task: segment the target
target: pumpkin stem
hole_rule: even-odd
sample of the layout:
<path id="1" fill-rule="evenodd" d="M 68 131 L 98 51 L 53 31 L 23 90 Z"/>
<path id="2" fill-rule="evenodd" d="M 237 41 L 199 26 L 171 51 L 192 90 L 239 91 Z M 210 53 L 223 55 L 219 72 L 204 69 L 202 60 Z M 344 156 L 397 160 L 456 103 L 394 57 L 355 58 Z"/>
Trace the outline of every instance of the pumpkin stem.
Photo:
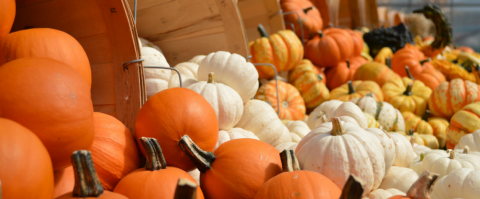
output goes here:
<path id="1" fill-rule="evenodd" d="M 470 152 L 469 148 L 470 147 L 466 146 L 464 148 L 463 154 L 469 154 Z"/>
<path id="2" fill-rule="evenodd" d="M 449 159 L 455 159 L 456 157 L 456 155 L 454 151 L 453 150 L 449 152 Z"/>
<path id="3" fill-rule="evenodd" d="M 413 134 L 411 138 L 410 137 L 410 142 L 412 146 L 413 148 L 415 143 L 415 137 L 414 139 Z"/>
<path id="4" fill-rule="evenodd" d="M 211 84 L 216 83 L 215 80 L 214 72 L 210 72 L 209 74 L 208 72 L 208 79 L 207 83 L 213 83 Z"/>
<path id="5" fill-rule="evenodd" d="M 386 57 L 385 62 L 385 63 L 387 66 L 387 67 L 391 69 L 391 58 L 390 57 Z"/>
<path id="6" fill-rule="evenodd" d="M 432 59 L 428 58 L 427 59 L 420 61 L 420 64 L 423 66 L 424 63 L 432 61 L 430 60 Z"/>
<path id="7" fill-rule="evenodd" d="M 320 38 L 323 38 L 324 36 L 323 32 L 320 30 L 316 33 L 318 34 Z"/>
<path id="8" fill-rule="evenodd" d="M 331 134 L 335 136 L 342 135 L 343 135 L 347 132 L 346 131 L 341 124 L 340 119 L 341 118 L 335 117 L 333 118 L 331 118 L 332 125 L 333 125 Z"/>
<path id="9" fill-rule="evenodd" d="M 263 25 L 261 24 L 259 24 L 257 28 L 258 31 L 262 38 L 263 37 L 267 37 L 268 39 L 268 34 L 265 29 Z"/>
<path id="10" fill-rule="evenodd" d="M 373 92 L 370 92 L 366 94 L 365 97 L 370 97 L 374 98 L 374 96 Z"/>
<path id="11" fill-rule="evenodd" d="M 407 192 L 406 196 L 410 198 L 426 199 L 431 198 L 430 195 L 431 187 L 438 177 L 438 174 L 432 174 L 428 171 L 424 171 L 417 181 L 415 182 Z"/>
<path id="12" fill-rule="evenodd" d="M 429 110 L 426 110 L 422 117 L 422 120 L 426 121 L 427 123 L 429 118 L 429 117 L 431 113 Z"/>
<path id="13" fill-rule="evenodd" d="M 280 153 L 280 156 L 282 164 L 283 172 L 290 172 L 297 171 L 301 170 L 297 159 L 295 155 L 295 151 L 293 150 L 285 150 Z"/>
<path id="14" fill-rule="evenodd" d="M 319 75 L 318 73 L 317 78 L 319 81 L 320 82 L 324 79 L 322 75 L 320 73 Z"/>
<path id="15" fill-rule="evenodd" d="M 303 11 L 306 15 L 308 12 L 309 11 L 315 9 L 315 6 L 313 6 L 303 9 Z"/>
<path id="16" fill-rule="evenodd" d="M 145 151 L 146 164 L 145 168 L 146 170 L 153 171 L 167 168 L 167 165 L 165 160 L 160 146 L 157 140 L 154 138 L 140 137 L 140 142 L 142 146 Z"/>
<path id="17" fill-rule="evenodd" d="M 73 197 L 98 197 L 103 193 L 104 189 L 97 175 L 93 162 L 90 151 L 86 150 L 77 150 L 71 155 L 71 159 L 74 172 L 75 179 L 75 183 L 74 188 L 72 193 Z"/>
<path id="18" fill-rule="evenodd" d="M 423 160 L 425 157 L 425 153 L 421 153 L 420 156 L 420 161 L 424 161 Z"/>
<path id="19" fill-rule="evenodd" d="M 407 96 L 409 96 L 413 95 L 412 91 L 413 83 L 411 82 L 407 84 L 407 87 L 404 93 L 403 94 Z"/>
<path id="20" fill-rule="evenodd" d="M 414 79 L 414 78 L 411 73 L 409 69 L 409 66 L 405 66 L 406 71 L 408 78 L 412 79 L 413 81 Z"/>
<path id="21" fill-rule="evenodd" d="M 361 199 L 364 191 L 363 186 L 362 187 L 363 182 L 362 180 L 352 175 L 350 175 L 348 179 L 343 188 L 342 193 L 340 197 L 340 199 Z"/>
<path id="22" fill-rule="evenodd" d="M 347 83 L 348 85 L 349 93 L 347 94 L 351 94 L 355 93 L 355 91 L 353 87 L 352 81 L 348 81 Z"/>
<path id="23" fill-rule="evenodd" d="M 412 136 L 413 136 L 414 132 L 414 129 L 410 129 L 410 131 L 409 129 L 407 135 Z"/>
<path id="24" fill-rule="evenodd" d="M 182 137 L 178 143 L 181 149 L 188 157 L 199 170 L 202 173 L 204 173 L 211 168 L 211 164 L 214 162 L 215 158 L 216 158 L 212 152 L 202 150 L 194 143 L 188 135 L 186 135 Z"/>
<path id="25" fill-rule="evenodd" d="M 350 63 L 348 58 L 346 61 L 347 68 L 350 69 Z"/>
<path id="26" fill-rule="evenodd" d="M 196 199 L 197 197 L 196 190 L 198 185 L 196 183 L 192 182 L 187 179 L 183 178 L 180 178 L 178 181 L 175 192 L 174 197 L 174 199 Z"/>
<path id="27" fill-rule="evenodd" d="M 330 122 L 325 113 L 324 115 L 323 115 L 319 118 L 316 120 L 315 124 L 315 128 L 319 126 L 324 123 L 329 122 Z"/>

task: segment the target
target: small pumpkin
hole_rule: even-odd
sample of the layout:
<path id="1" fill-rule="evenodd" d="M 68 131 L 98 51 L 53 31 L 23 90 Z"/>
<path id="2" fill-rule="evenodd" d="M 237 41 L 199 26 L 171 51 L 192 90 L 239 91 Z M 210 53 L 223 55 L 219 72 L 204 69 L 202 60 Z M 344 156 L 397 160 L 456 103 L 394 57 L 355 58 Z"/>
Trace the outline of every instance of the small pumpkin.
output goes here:
<path id="1" fill-rule="evenodd" d="M 362 81 L 368 80 L 376 82 L 381 88 L 386 82 L 391 80 L 394 79 L 399 79 L 400 77 L 399 75 L 394 72 L 389 68 L 386 65 L 374 62 L 371 62 L 364 64 L 359 68 L 358 68 L 353 77 L 353 80 L 364 80 Z"/>
<path id="2" fill-rule="evenodd" d="M 455 149 L 463 149 L 468 146 L 471 151 L 480 152 L 480 130 L 476 130 L 469 134 L 468 134 L 464 136 L 460 139 L 458 144 L 455 147 Z"/>
<path id="3" fill-rule="evenodd" d="M 434 183 L 433 187 L 432 198 L 441 199 L 459 198 L 466 199 L 476 199 L 479 195 L 480 185 L 479 181 L 480 177 L 480 171 L 468 168 L 461 168 L 451 172 L 450 174 L 441 178 Z M 456 191 L 461 190 L 463 191 Z"/>
<path id="4" fill-rule="evenodd" d="M 329 28 L 322 31 L 319 31 L 317 36 L 316 36 L 305 44 L 305 57 L 310 60 L 317 66 L 322 67 L 334 67 L 352 56 L 354 52 L 354 47 L 353 40 L 347 30 L 342 29 L 338 28 Z"/>
<path id="5" fill-rule="evenodd" d="M 409 168 L 394 166 L 392 166 L 390 170 L 386 175 L 381 184 L 379 188 L 383 189 L 387 189 L 394 188 L 402 192 L 407 192 L 408 190 L 415 182 L 419 177 L 419 175 L 413 170 Z"/>
<path id="6" fill-rule="evenodd" d="M 426 146 L 432 149 L 437 149 L 439 148 L 439 144 L 438 141 L 435 136 L 434 136 L 430 134 L 420 134 L 416 132 L 412 129 L 409 129 L 407 133 L 405 135 L 408 140 L 412 140 L 413 138 L 413 142 L 418 144 L 421 145 Z"/>
<path id="7" fill-rule="evenodd" d="M 331 91 L 330 99 L 335 99 L 346 102 L 349 101 L 354 98 L 359 98 L 364 96 L 368 94 L 369 93 L 373 93 L 376 100 L 381 102 L 384 98 L 380 88 L 377 83 L 376 83 L 372 81 L 362 81 L 359 80 L 355 81 L 349 81 L 341 86 Z"/>
<path id="8" fill-rule="evenodd" d="M 436 59 L 435 59 L 430 63 L 437 69 L 446 77 L 447 81 L 448 81 L 459 78 L 465 80 L 476 82 L 475 74 L 471 72 L 473 72 L 470 67 L 470 71 L 467 71 L 467 69 L 461 66 L 446 60 Z"/>
<path id="9" fill-rule="evenodd" d="M 395 144 L 393 140 L 389 134 L 387 132 L 377 128 L 368 128 L 365 130 L 373 134 L 378 139 L 382 146 L 385 163 L 385 173 L 386 175 L 383 181 L 385 181 L 385 178 L 389 176 L 388 175 L 393 164 L 395 160 Z M 387 187 L 390 188 L 395 188 L 399 189 L 396 187 Z M 379 187 L 382 188 L 387 189 L 384 187 Z"/>
<path id="10" fill-rule="evenodd" d="M 298 144 L 299 143 L 293 142 L 287 142 L 280 144 L 275 147 L 276 149 L 280 151 L 289 150 L 295 150 Z"/>
<path id="11" fill-rule="evenodd" d="M 423 171 L 422 166 L 422 162 L 425 156 L 425 153 L 420 153 L 414 160 L 410 167 L 410 169 L 411 169 L 417 173 L 417 174 L 421 174 Z M 421 146 L 423 145 L 418 145 Z"/>
<path id="12" fill-rule="evenodd" d="M 452 150 L 460 140 L 464 136 L 474 132 L 476 130 L 480 129 L 480 102 L 476 102 L 468 105 L 464 107 L 453 115 L 450 122 L 450 125 L 447 130 L 447 148 Z"/>
<path id="13" fill-rule="evenodd" d="M 445 82 L 439 85 L 433 92 L 428 102 L 429 108 L 433 115 L 449 119 L 457 112 L 467 105 L 476 102 L 480 101 L 480 86 L 472 82 L 459 79 L 454 79 L 449 82 Z"/>
<path id="14" fill-rule="evenodd" d="M 464 52 L 469 53 L 474 53 L 475 52 L 471 47 L 465 46 L 460 46 L 456 48 Z"/>
<path id="15" fill-rule="evenodd" d="M 329 68 L 326 71 L 326 76 L 330 81 L 327 82 L 327 87 L 331 90 L 332 90 L 340 86 L 348 81 L 353 81 L 354 78 L 353 78 L 356 71 L 359 67 L 367 62 L 363 57 L 357 56 L 359 57 L 353 57 L 341 63 L 335 67 Z"/>
<path id="16" fill-rule="evenodd" d="M 388 65 L 386 60 L 389 59 L 391 59 L 393 56 L 394 55 L 392 49 L 388 47 L 383 47 L 378 53 L 375 57 L 375 62 L 380 63 L 386 65 Z"/>
<path id="17" fill-rule="evenodd" d="M 364 41 L 363 40 L 363 34 L 360 34 L 355 31 L 348 29 L 344 29 L 348 32 L 352 39 L 353 43 L 353 53 L 352 57 L 361 57 L 361 54 L 363 50 Z"/>
<path id="18" fill-rule="evenodd" d="M 401 191 L 397 190 L 399 189 L 389 188 L 391 189 L 377 189 L 369 193 L 366 197 L 362 198 L 363 199 L 383 199 L 388 198 L 395 195 L 405 195 L 405 193 Z"/>
<path id="19" fill-rule="evenodd" d="M 281 0 L 279 3 L 284 13 L 285 12 L 295 12 L 297 13 L 284 15 L 285 22 L 294 24 L 295 32 L 298 37 L 302 37 L 302 33 L 299 21 L 302 23 L 304 38 L 307 40 L 314 36 L 315 36 L 316 32 L 323 29 L 323 21 L 319 10 L 313 5 L 311 1 L 307 0 Z M 287 27 L 290 29 L 292 27 Z"/>
<path id="20" fill-rule="evenodd" d="M 74 188 L 75 184 L 75 178 L 74 173 L 73 166 L 70 166 L 63 169 L 58 170 L 54 171 L 54 185 L 55 183 L 53 194 L 53 198 L 56 198 L 70 192 Z"/>
<path id="21" fill-rule="evenodd" d="M 193 84 L 198 82 L 197 77 L 197 73 L 199 66 L 197 63 L 187 62 L 183 62 L 178 64 L 174 67 L 174 68 L 178 70 L 181 76 L 182 80 L 182 86 L 186 88 Z M 172 71 L 168 84 L 168 88 L 180 87 L 179 79 L 178 74 L 174 71 Z"/>
<path id="22" fill-rule="evenodd" d="M 6 1 L 1 1 L 0 4 L 2 15 L 0 15 L 0 22 L 1 20 L 0 27 L 0 38 L 1 38 L 9 34 L 11 30 L 15 18 L 16 10 L 16 5 L 15 0 L 4 0 Z"/>
<path id="23" fill-rule="evenodd" d="M 421 118 L 410 112 L 403 112 L 402 114 L 404 118 L 405 122 L 406 129 L 412 129 L 420 134 L 425 134 L 434 135 L 437 139 L 439 144 L 439 148 L 443 148 L 446 143 L 446 131 L 449 125 L 449 123 L 446 119 L 438 117 L 434 117 L 430 118 L 430 111 L 427 109 Z"/>
<path id="24" fill-rule="evenodd" d="M 478 170 L 480 169 L 480 156 L 473 154 L 468 154 L 468 152 L 464 153 L 466 154 L 461 153 L 457 153 L 451 150 L 449 152 L 449 156 L 445 156 L 441 154 L 434 153 L 430 153 L 425 156 L 422 162 L 422 169 L 430 172 L 439 174 L 439 177 L 442 177 L 448 175 L 453 171 L 460 168 L 469 168 L 473 169 Z"/>
<path id="25" fill-rule="evenodd" d="M 219 135 L 217 143 L 214 149 L 215 150 L 216 149 L 222 144 L 228 141 L 236 139 L 246 138 L 259 140 L 259 138 L 253 133 L 249 131 L 245 130 L 241 128 L 231 128 L 233 129 L 225 130 L 221 130 L 219 131 Z"/>
<path id="26" fill-rule="evenodd" d="M 148 98 L 157 93 L 169 87 L 169 82 L 172 72 L 172 71 L 166 69 L 148 68 L 144 68 L 145 79 L 145 83 L 147 94 L 147 98 Z M 142 47 L 141 50 L 142 59 L 145 60 L 141 63 L 145 66 L 155 66 L 170 67 L 167 62 L 164 56 L 157 50 L 153 48 L 149 47 Z"/>
<path id="27" fill-rule="evenodd" d="M 399 195 L 393 196 L 387 199 L 428 199 L 430 198 L 431 186 L 433 186 L 434 182 L 437 180 L 438 176 L 437 174 L 432 174 L 427 171 L 423 172 L 419 177 L 406 193 L 406 197 L 405 195 Z"/>
<path id="28" fill-rule="evenodd" d="M 389 132 L 393 131 L 396 132 L 405 132 L 405 122 L 403 117 L 401 113 L 390 104 L 386 102 L 378 102 L 373 96 L 373 94 L 368 94 L 360 98 L 354 98 L 349 101 L 356 104 L 362 111 L 371 115 L 375 118 L 383 129 L 387 130 Z"/>
<path id="29" fill-rule="evenodd" d="M 390 136 L 393 140 L 395 144 L 395 160 L 393 166 L 396 166 L 409 168 L 411 165 L 416 155 L 413 149 L 411 142 L 403 135 L 399 133 L 389 133 Z"/>
<path id="30" fill-rule="evenodd" d="M 291 133 L 298 135 L 298 137 L 302 138 L 311 131 L 311 130 L 305 122 L 301 121 L 291 121 L 285 124 L 285 125 Z"/>
<path id="31" fill-rule="evenodd" d="M 342 121 L 348 121 L 360 126 L 360 127 L 364 129 L 368 128 L 368 123 L 367 119 L 360 108 L 353 103 L 349 102 L 344 102 L 337 100 L 331 100 L 323 103 L 314 110 L 311 114 L 312 115 L 307 122 L 308 126 L 312 129 L 316 128 L 320 124 L 331 121 L 329 120 L 334 117 L 338 117 Z M 325 115 L 324 121 L 319 121 L 323 115 Z"/>
<path id="32" fill-rule="evenodd" d="M 304 101 L 298 90 L 292 85 L 282 81 L 278 81 L 278 99 L 280 103 L 280 109 L 279 118 L 286 120 L 303 120 L 306 112 L 306 109 Z M 261 100 L 266 102 L 272 106 L 276 112 L 278 112 L 277 99 L 277 91 L 276 93 L 277 86 L 276 81 L 272 80 L 266 84 L 262 85 L 257 92 L 256 99 Z"/>

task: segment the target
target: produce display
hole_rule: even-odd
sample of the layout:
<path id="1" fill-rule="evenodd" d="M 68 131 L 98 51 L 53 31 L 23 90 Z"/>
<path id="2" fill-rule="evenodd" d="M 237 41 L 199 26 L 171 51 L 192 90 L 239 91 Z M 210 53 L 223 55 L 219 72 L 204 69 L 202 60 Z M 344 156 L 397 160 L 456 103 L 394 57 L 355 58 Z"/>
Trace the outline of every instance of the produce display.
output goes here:
<path id="1" fill-rule="evenodd" d="M 450 44 L 453 38 L 450 21 L 438 6 L 429 4 L 414 13 L 434 26 L 436 31 L 415 31 L 419 24 L 405 24 L 403 15 L 396 13 L 393 27 L 361 28 L 354 30 L 342 26 L 326 25 L 329 15 L 313 5 L 324 5 L 316 0 L 274 0 L 282 10 L 271 17 L 282 17 L 291 30 L 278 29 L 258 24 L 259 37 L 243 47 L 249 54 L 227 48 L 212 50 L 206 40 L 196 56 L 179 56 L 167 43 L 178 38 L 171 37 L 174 31 L 161 35 L 137 35 L 135 25 L 131 26 L 135 59 L 128 57 L 131 63 L 117 63 L 120 54 L 106 56 L 113 64 L 99 64 L 86 46 L 94 45 L 75 33 L 53 27 L 26 27 L 16 31 L 15 6 L 14 0 L 0 0 L 0 198 L 36 198 L 40 199 L 63 198 L 214 199 L 278 199 L 282 198 L 329 199 L 479 199 L 480 192 L 480 53 L 467 46 L 456 47 Z M 203 32 L 201 22 L 194 22 L 198 34 L 215 34 L 216 29 L 230 31 L 225 24 Z M 111 89 L 104 80 L 107 72 L 113 74 L 115 83 Z M 111 99 L 94 98 L 97 92 L 115 93 Z M 129 80 L 132 70 L 138 70 L 139 82 Z M 124 106 L 133 101 L 142 101 L 138 107 Z M 140 89 L 137 95 L 120 91 Z M 110 68 L 123 65 L 122 73 Z M 409 23 L 416 21 L 407 17 Z"/>

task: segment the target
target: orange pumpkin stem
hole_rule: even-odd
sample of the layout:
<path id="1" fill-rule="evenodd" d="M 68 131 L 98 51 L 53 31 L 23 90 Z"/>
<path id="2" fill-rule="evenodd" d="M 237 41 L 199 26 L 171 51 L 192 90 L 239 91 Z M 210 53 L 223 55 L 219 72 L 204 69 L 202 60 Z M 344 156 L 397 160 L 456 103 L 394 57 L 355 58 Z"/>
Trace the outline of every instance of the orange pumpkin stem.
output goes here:
<path id="1" fill-rule="evenodd" d="M 438 177 L 438 174 L 432 174 L 427 171 L 424 171 L 417 181 L 416 181 L 408 191 L 406 196 L 411 198 L 414 199 L 431 199 L 430 195 L 431 187 Z"/>
<path id="2" fill-rule="evenodd" d="M 348 58 L 346 61 L 347 68 L 350 69 L 350 63 Z"/>
<path id="3" fill-rule="evenodd" d="M 151 138 L 141 137 L 140 142 L 145 151 L 146 159 L 146 164 L 145 169 L 148 170 L 153 171 L 167 168 L 167 165 L 165 160 L 160 146 L 158 142 L 155 138 Z"/>
<path id="4" fill-rule="evenodd" d="M 413 81 L 414 79 L 414 78 L 409 69 L 409 66 L 405 66 L 406 71 L 408 78 L 412 79 Z"/>
<path id="5" fill-rule="evenodd" d="M 426 121 L 427 123 L 429 118 L 429 117 L 431 113 L 429 110 L 426 110 L 422 117 L 422 120 Z"/>
<path id="6" fill-rule="evenodd" d="M 77 150 L 71 155 L 71 159 L 75 177 L 75 183 L 74 188 L 72 193 L 73 197 L 98 197 L 103 193 L 104 189 L 97 175 L 93 162 L 90 151 L 86 150 Z"/>
<path id="7" fill-rule="evenodd" d="M 181 149 L 193 163 L 198 169 L 201 173 L 205 173 L 207 170 L 211 169 L 211 165 L 214 161 L 216 157 L 214 155 L 212 152 L 202 150 L 194 143 L 188 135 L 186 135 L 182 137 L 178 143 Z"/>
<path id="8" fill-rule="evenodd" d="M 385 65 L 386 63 L 387 67 L 391 69 L 391 59 L 392 58 L 388 57 L 385 59 Z"/>
<path id="9" fill-rule="evenodd" d="M 295 155 L 295 151 L 293 150 L 285 150 L 280 153 L 280 156 L 282 164 L 283 172 L 290 172 L 297 171 L 301 170 L 297 159 Z"/>
<path id="10" fill-rule="evenodd" d="M 362 184 L 364 183 L 361 180 L 356 177 L 352 175 L 350 175 L 346 183 L 345 184 L 341 194 L 340 199 L 361 199 L 364 191 Z"/>
<path id="11" fill-rule="evenodd" d="M 316 33 L 318 34 L 320 38 L 323 38 L 324 36 L 323 32 L 321 30 Z"/>
<path id="12" fill-rule="evenodd" d="M 335 118 L 331 118 L 332 125 L 333 125 L 331 134 L 335 136 L 343 135 L 347 132 L 346 131 L 341 124 L 340 119 L 337 117 L 333 117 Z"/>
<path id="13" fill-rule="evenodd" d="M 432 59 L 428 58 L 427 59 L 420 61 L 421 66 L 422 65 L 427 62 L 430 62 L 431 60 Z"/>
<path id="14" fill-rule="evenodd" d="M 412 90 L 413 83 L 408 83 L 407 87 L 404 93 L 402 94 L 409 96 L 413 95 Z"/>
<path id="15" fill-rule="evenodd" d="M 174 199 L 195 199 L 197 198 L 196 191 L 198 185 L 196 183 L 192 182 L 187 179 L 183 178 L 180 178 L 177 184 L 177 186 L 175 192 Z"/>
<path id="16" fill-rule="evenodd" d="M 208 78 L 207 83 L 216 83 L 215 80 L 214 72 L 210 72 L 209 74 L 208 72 Z"/>
<path id="17" fill-rule="evenodd" d="M 309 11 L 315 9 L 315 6 L 313 6 L 303 9 L 303 11 L 306 15 L 308 12 Z"/>
<path id="18" fill-rule="evenodd" d="M 261 24 L 259 24 L 257 28 L 258 31 L 262 38 L 263 37 L 267 37 L 268 39 L 268 34 L 263 25 Z"/>
<path id="19" fill-rule="evenodd" d="M 352 81 L 348 81 L 347 83 L 348 85 L 349 93 L 347 94 L 351 94 L 355 93 L 355 91 L 353 87 Z"/>

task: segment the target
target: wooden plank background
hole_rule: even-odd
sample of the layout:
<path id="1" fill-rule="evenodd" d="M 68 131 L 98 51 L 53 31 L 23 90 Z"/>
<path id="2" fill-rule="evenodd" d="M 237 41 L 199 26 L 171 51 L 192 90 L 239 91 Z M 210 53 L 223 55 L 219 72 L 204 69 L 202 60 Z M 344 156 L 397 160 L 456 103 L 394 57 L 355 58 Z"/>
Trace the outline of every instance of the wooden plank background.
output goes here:
<path id="1" fill-rule="evenodd" d="M 258 24 L 262 24 L 265 28 L 268 33 L 271 34 L 278 32 L 280 30 L 284 30 L 285 28 L 283 17 L 280 12 L 281 8 L 277 0 L 239 0 L 237 4 L 243 21 L 249 42 L 254 41 L 261 37 L 257 30 Z"/>

